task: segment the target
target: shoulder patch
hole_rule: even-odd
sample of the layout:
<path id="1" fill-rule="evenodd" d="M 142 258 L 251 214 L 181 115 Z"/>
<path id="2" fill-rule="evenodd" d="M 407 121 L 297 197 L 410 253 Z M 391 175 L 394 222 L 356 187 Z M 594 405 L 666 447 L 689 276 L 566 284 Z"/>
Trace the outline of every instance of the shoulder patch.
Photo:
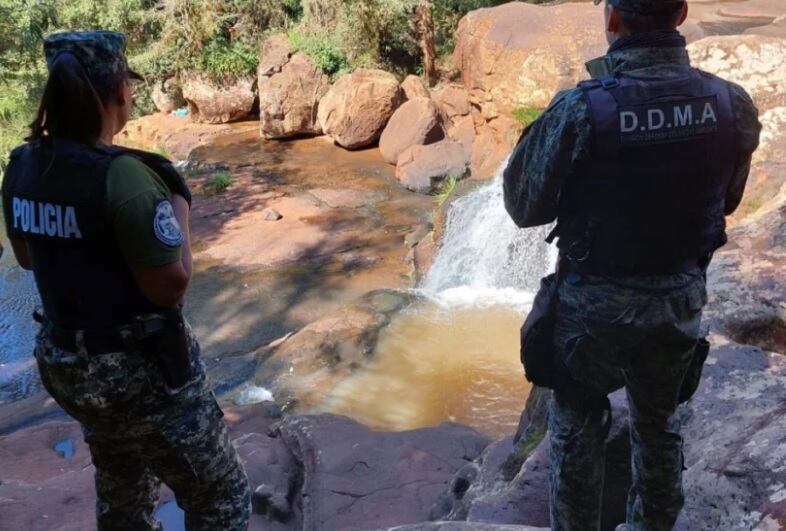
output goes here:
<path id="1" fill-rule="evenodd" d="M 183 244 L 184 239 L 184 235 L 181 227 L 176 219 L 172 205 L 169 200 L 163 199 L 156 205 L 153 223 L 154 232 L 156 237 L 160 242 L 169 247 L 177 247 Z"/>

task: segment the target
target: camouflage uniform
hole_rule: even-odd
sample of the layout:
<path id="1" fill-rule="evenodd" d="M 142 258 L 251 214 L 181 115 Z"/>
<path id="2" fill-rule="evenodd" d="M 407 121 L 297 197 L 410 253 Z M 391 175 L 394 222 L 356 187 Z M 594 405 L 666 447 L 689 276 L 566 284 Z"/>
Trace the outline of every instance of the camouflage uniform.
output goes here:
<path id="1" fill-rule="evenodd" d="M 682 440 L 675 412 L 678 405 L 678 394 L 700 332 L 701 311 L 706 301 L 706 279 L 701 268 L 681 274 L 644 277 L 608 277 L 570 273 L 560 286 L 555 335 L 556 354 L 565 362 L 575 385 L 555 392 L 549 423 L 551 443 L 551 516 L 554 531 L 599 529 L 604 463 L 604 442 L 609 421 L 606 395 L 625 386 L 629 402 L 634 474 L 628 505 L 627 525 L 630 531 L 664 531 L 672 528 L 683 505 L 682 476 Z M 511 158 L 504 177 L 506 208 L 518 225 L 524 227 L 551 223 L 557 217 L 559 197 L 567 175 L 588 160 L 593 134 L 587 105 L 580 88 L 559 93 L 543 116 L 526 131 Z M 634 71 L 643 76 L 666 77 L 675 75 L 675 67 L 690 63 L 685 47 L 647 46 L 647 35 L 638 35 L 639 46 L 614 51 L 587 66 L 594 74 Z M 726 214 L 733 212 L 740 203 L 760 130 L 755 107 L 741 86 L 731 85 L 740 147 L 736 167 L 726 198 Z"/>
<path id="2" fill-rule="evenodd" d="M 248 480 L 229 437 L 222 412 L 208 384 L 197 341 L 188 328 L 191 379 L 182 387 L 172 390 L 166 384 L 156 357 L 151 354 L 160 338 L 150 337 L 129 351 L 89 354 L 84 343 L 85 332 L 75 332 L 76 352 L 57 347 L 52 338 L 53 323 L 45 324 L 38 336 L 35 353 L 44 387 L 64 410 L 81 424 L 94 461 L 98 531 L 141 531 L 162 529 L 153 517 L 162 480 L 174 491 L 179 506 L 184 510 L 188 531 L 242 531 L 248 528 L 251 500 Z M 159 206 L 168 204 L 172 194 L 153 171 L 131 157 L 120 157 L 111 164 L 104 180 L 107 217 L 117 230 L 113 236 L 123 250 L 123 263 L 106 262 L 125 269 L 155 267 L 179 261 L 183 236 L 169 207 L 169 225 L 159 227 Z M 52 35 L 43 43 L 49 67 L 62 52 L 73 53 L 92 83 L 114 83 L 119 79 L 140 77 L 129 70 L 124 54 L 125 36 L 114 32 L 71 32 Z M 112 297 L 115 308 L 129 303 L 118 299 L 118 292 L 101 291 L 98 296 Z M 42 300 L 61 295 L 42 292 Z M 88 324 L 76 328 L 102 329 Z"/>
<path id="3" fill-rule="evenodd" d="M 168 390 L 155 361 L 143 352 L 119 353 L 88 357 L 82 348 L 76 354 L 53 347 L 44 329 L 37 338 L 36 356 L 44 387 L 66 412 L 81 423 L 95 466 L 98 530 L 103 531 L 126 530 L 142 531 L 161 529 L 153 517 L 161 481 L 165 482 L 175 493 L 178 504 L 185 512 L 187 530 L 192 531 L 241 531 L 247 529 L 250 510 L 250 492 L 247 478 L 228 435 L 221 410 L 208 386 L 203 365 L 199 359 L 199 345 L 190 334 L 192 368 L 196 376 L 183 388 L 173 391 Z"/>

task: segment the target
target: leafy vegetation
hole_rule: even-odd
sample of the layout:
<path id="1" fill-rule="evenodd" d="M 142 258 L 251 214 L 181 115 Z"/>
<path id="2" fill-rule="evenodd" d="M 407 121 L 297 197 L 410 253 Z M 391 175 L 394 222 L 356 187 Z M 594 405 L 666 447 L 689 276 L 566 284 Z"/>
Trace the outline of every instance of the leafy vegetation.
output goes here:
<path id="1" fill-rule="evenodd" d="M 439 207 L 443 206 L 446 202 L 455 192 L 460 177 L 455 175 L 451 175 L 443 181 L 435 197 L 436 197 L 437 206 Z"/>
<path id="2" fill-rule="evenodd" d="M 202 72 L 219 81 L 231 82 L 233 78 L 254 74 L 258 63 L 258 51 L 264 38 L 272 33 L 286 33 L 294 48 L 311 56 L 325 72 L 335 75 L 359 67 L 379 67 L 403 74 L 420 72 L 421 53 L 413 17 L 419 0 L 0 0 L 0 171 L 9 148 L 21 142 L 40 95 L 46 72 L 41 51 L 43 37 L 56 31 L 103 29 L 123 31 L 129 38 L 128 53 L 130 64 L 151 82 L 175 76 L 187 69 Z M 469 10 L 501 4 L 507 0 L 431 0 L 436 47 L 443 54 L 453 49 L 454 30 L 460 19 Z M 138 113 L 152 112 L 154 106 L 147 88 L 137 94 Z"/>
<path id="3" fill-rule="evenodd" d="M 514 119 L 520 123 L 524 127 L 526 127 L 538 119 L 543 112 L 543 109 L 530 107 L 522 107 L 515 110 L 513 115 Z"/>
<path id="4" fill-rule="evenodd" d="M 224 171 L 216 173 L 209 178 L 208 183 L 209 191 L 215 194 L 220 194 L 224 192 L 228 189 L 232 182 L 232 178 L 229 172 Z"/>

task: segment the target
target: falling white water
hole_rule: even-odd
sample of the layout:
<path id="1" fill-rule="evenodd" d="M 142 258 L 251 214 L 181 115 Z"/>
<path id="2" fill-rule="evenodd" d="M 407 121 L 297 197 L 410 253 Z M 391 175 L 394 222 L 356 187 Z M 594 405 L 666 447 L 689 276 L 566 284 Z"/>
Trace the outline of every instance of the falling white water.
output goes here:
<path id="1" fill-rule="evenodd" d="M 541 278 L 554 268 L 555 251 L 544 241 L 552 227 L 520 229 L 511 220 L 504 206 L 502 168 L 493 181 L 453 203 L 448 213 L 445 235 L 435 261 L 421 286 L 424 292 L 448 303 L 471 304 L 487 304 L 504 303 L 516 306 L 528 306 Z"/>

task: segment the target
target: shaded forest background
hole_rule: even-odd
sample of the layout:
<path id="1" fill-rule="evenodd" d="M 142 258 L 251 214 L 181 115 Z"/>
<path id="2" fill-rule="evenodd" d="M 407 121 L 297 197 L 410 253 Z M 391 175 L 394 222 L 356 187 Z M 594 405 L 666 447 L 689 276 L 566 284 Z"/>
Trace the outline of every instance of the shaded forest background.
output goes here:
<path id="1" fill-rule="evenodd" d="M 434 39 L 438 61 L 445 61 L 453 47 L 453 35 L 460 18 L 470 10 L 501 4 L 508 0 L 102 0 L 0 0 L 0 171 L 4 165 L 7 152 L 21 141 L 39 98 L 46 72 L 42 50 L 42 40 L 48 34 L 62 30 L 110 29 L 125 32 L 129 38 L 128 56 L 132 66 L 147 78 L 147 86 L 137 96 L 137 113 L 144 114 L 154 111 L 148 88 L 157 80 L 166 79 L 186 70 L 205 73 L 217 80 L 231 83 L 233 77 L 253 74 L 257 68 L 260 43 L 271 34 L 282 33 L 287 35 L 294 49 L 308 53 L 328 74 L 335 75 L 361 67 L 380 67 L 399 74 L 423 73 L 416 17 L 418 6 L 427 5 L 432 14 Z"/>

